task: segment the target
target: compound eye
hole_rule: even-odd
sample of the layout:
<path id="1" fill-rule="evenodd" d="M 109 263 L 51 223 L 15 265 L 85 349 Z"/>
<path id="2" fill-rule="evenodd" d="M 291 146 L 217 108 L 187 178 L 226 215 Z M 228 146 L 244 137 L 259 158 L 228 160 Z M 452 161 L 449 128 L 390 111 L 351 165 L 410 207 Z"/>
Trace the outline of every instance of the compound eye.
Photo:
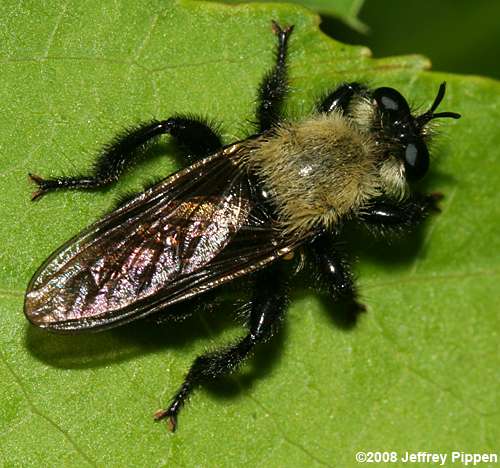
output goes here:
<path id="1" fill-rule="evenodd" d="M 425 143 L 421 141 L 411 142 L 406 146 L 404 153 L 404 159 L 405 171 L 407 179 L 414 181 L 422 178 L 427 172 L 429 165 L 429 153 Z"/>
<path id="2" fill-rule="evenodd" d="M 376 89 L 373 94 L 373 97 L 382 111 L 392 114 L 394 113 L 400 115 L 410 115 L 410 110 L 408 104 L 403 96 L 396 90 L 392 88 L 386 87 L 382 87 Z"/>

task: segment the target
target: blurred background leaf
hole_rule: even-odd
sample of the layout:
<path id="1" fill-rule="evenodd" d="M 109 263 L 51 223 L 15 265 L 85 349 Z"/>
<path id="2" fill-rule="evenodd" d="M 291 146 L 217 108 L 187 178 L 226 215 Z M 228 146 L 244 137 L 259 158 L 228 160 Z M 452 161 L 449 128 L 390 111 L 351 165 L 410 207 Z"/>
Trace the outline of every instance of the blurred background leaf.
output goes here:
<path id="1" fill-rule="evenodd" d="M 380 57 L 412 53 L 417 51 L 430 59 L 434 69 L 447 72 L 483 75 L 500 78 L 500 29 L 499 25 L 500 11 L 500 3 L 487 0 L 470 1 L 466 0 L 442 0 L 438 2 L 428 1 L 367 0 L 359 6 L 358 19 L 367 26 L 364 35 L 352 28 L 346 28 L 331 15 L 324 15 L 323 30 L 333 37 L 347 43 L 358 43 L 369 47 L 376 57 Z"/>
<path id="2" fill-rule="evenodd" d="M 409 54 L 419 52 L 430 59 L 435 69 L 446 72 L 485 75 L 500 79 L 500 29 L 498 25 L 500 14 L 500 3 L 487 0 L 441 0 L 437 2 L 429 0 L 409 1 L 385 0 L 295 0 L 291 3 L 300 4 L 319 13 L 322 18 L 321 29 L 335 39 L 351 44 L 361 44 L 368 47 L 376 57 Z M 223 0 L 227 3 L 242 3 L 238 0 Z"/>

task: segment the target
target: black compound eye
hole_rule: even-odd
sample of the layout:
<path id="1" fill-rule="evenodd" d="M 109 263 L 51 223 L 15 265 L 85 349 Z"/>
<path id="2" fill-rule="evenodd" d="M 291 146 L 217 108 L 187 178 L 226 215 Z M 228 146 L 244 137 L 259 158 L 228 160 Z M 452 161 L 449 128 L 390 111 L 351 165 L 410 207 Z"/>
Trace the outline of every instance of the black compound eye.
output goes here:
<path id="1" fill-rule="evenodd" d="M 381 110 L 392 114 L 405 115 L 405 116 L 410 114 L 410 110 L 407 102 L 405 98 L 396 90 L 392 88 L 386 87 L 382 87 L 376 89 L 373 93 L 373 97 Z"/>
<path id="2" fill-rule="evenodd" d="M 404 157 L 405 171 L 407 179 L 414 181 L 422 178 L 427 172 L 429 165 L 429 152 L 424 142 L 420 141 L 410 142 L 406 147 L 404 153 Z"/>

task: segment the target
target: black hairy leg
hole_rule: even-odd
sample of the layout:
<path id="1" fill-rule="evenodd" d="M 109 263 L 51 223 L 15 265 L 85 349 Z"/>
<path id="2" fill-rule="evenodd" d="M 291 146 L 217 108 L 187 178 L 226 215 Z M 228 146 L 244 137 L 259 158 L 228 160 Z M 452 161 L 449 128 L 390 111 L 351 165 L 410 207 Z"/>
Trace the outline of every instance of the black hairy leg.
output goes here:
<path id="1" fill-rule="evenodd" d="M 354 95 L 362 93 L 366 91 L 365 87 L 356 82 L 342 84 L 333 91 L 327 94 L 317 106 L 318 111 L 322 113 L 330 113 L 335 110 L 345 113 L 347 110 L 351 100 Z"/>
<path id="2" fill-rule="evenodd" d="M 312 256 L 319 278 L 320 285 L 327 291 L 330 298 L 336 303 L 344 307 L 345 309 L 343 320 L 347 325 L 353 325 L 356 321 L 358 315 L 367 309 L 364 305 L 358 301 L 358 295 L 351 271 L 349 263 L 345 257 L 339 249 L 335 247 L 335 237 L 329 233 L 322 233 L 320 236 L 316 237 L 309 247 L 310 255 Z"/>
<path id="3" fill-rule="evenodd" d="M 263 132 L 269 129 L 275 124 L 281 120 L 281 109 L 288 87 L 286 57 L 287 57 L 288 41 L 290 35 L 293 29 L 293 26 L 282 28 L 273 20 L 272 25 L 273 31 L 278 39 L 278 47 L 276 53 L 276 63 L 273 69 L 266 75 L 261 83 L 259 91 L 259 104 L 257 110 L 257 116 L 259 127 L 259 131 Z"/>
<path id="4" fill-rule="evenodd" d="M 384 199 L 374 200 L 368 208 L 364 209 L 360 217 L 367 226 L 383 233 L 390 232 L 398 233 L 406 231 L 417 226 L 431 213 L 440 211 L 438 203 L 444 196 L 440 193 L 433 193 L 429 195 L 425 195 L 416 193 L 406 200 L 402 202 Z"/>
<path id="5" fill-rule="evenodd" d="M 284 314 L 288 300 L 287 282 L 281 268 L 280 262 L 279 262 L 256 274 L 256 278 L 248 323 L 248 334 L 235 343 L 220 350 L 203 354 L 195 359 L 184 381 L 167 409 L 156 411 L 155 420 L 167 419 L 170 431 L 176 431 L 178 413 L 193 390 L 199 385 L 227 374 L 234 370 L 250 353 L 256 344 L 267 341 L 276 330 Z"/>
<path id="6" fill-rule="evenodd" d="M 176 143 L 184 150 L 184 154 L 185 162 L 189 165 L 204 157 L 211 155 L 222 148 L 222 142 L 218 128 L 199 117 L 193 116 L 178 116 L 170 119 L 166 122 L 171 122 L 171 128 L 169 132 L 175 139 Z"/>
<path id="7" fill-rule="evenodd" d="M 134 161 L 142 156 L 150 143 L 163 134 L 171 134 L 176 141 L 186 152 L 187 163 L 191 163 L 195 160 L 213 153 L 222 147 L 219 134 L 200 118 L 192 117 L 176 116 L 163 121 L 155 121 L 142 124 L 135 128 L 126 131 L 105 148 L 95 164 L 92 173 L 86 176 L 49 178 L 45 179 L 33 174 L 29 174 L 30 179 L 37 184 L 38 190 L 32 194 L 32 200 L 38 199 L 49 191 L 60 189 L 95 189 L 106 186 L 118 180 L 124 169 Z"/>

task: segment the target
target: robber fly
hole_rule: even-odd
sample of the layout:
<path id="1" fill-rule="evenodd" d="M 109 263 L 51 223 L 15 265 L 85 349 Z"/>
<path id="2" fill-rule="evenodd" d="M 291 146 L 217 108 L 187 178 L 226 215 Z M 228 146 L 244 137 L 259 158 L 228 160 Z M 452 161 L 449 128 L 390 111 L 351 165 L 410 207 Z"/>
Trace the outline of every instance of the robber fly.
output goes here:
<path id="1" fill-rule="evenodd" d="M 286 121 L 281 112 L 287 89 L 287 46 L 293 28 L 271 23 L 278 42 L 275 65 L 260 84 L 257 112 L 258 132 L 244 140 L 224 146 L 217 130 L 201 118 L 182 115 L 142 124 L 115 139 L 103 152 L 89 176 L 45 178 L 30 174 L 31 180 L 39 186 L 32 199 L 37 199 L 51 191 L 63 189 L 95 189 L 115 182 L 126 168 L 155 138 L 167 133 L 183 147 L 190 165 L 137 195 L 60 247 L 42 264 L 29 283 L 23 310 L 32 325 L 55 332 L 76 333 L 109 329 L 160 311 L 168 316 L 173 304 L 192 298 L 247 274 L 254 282 L 254 292 L 249 304 L 248 333 L 238 341 L 220 350 L 198 356 L 168 408 L 156 412 L 156 419 L 166 418 L 172 431 L 176 428 L 178 413 L 193 389 L 200 384 L 230 372 L 260 343 L 271 337 L 284 314 L 287 303 L 287 281 L 282 261 L 300 248 L 315 267 L 331 298 L 345 300 L 354 311 L 362 310 L 347 261 L 334 243 L 346 219 L 389 231 L 413 227 L 435 209 L 440 196 L 412 193 L 411 183 L 422 178 L 429 168 L 428 124 L 433 118 L 460 118 L 459 113 L 435 112 L 445 93 L 444 82 L 428 112 L 413 116 L 406 99 L 394 88 L 382 87 L 372 90 L 357 82 L 342 84 L 322 99 L 313 115 L 298 121 Z"/>

